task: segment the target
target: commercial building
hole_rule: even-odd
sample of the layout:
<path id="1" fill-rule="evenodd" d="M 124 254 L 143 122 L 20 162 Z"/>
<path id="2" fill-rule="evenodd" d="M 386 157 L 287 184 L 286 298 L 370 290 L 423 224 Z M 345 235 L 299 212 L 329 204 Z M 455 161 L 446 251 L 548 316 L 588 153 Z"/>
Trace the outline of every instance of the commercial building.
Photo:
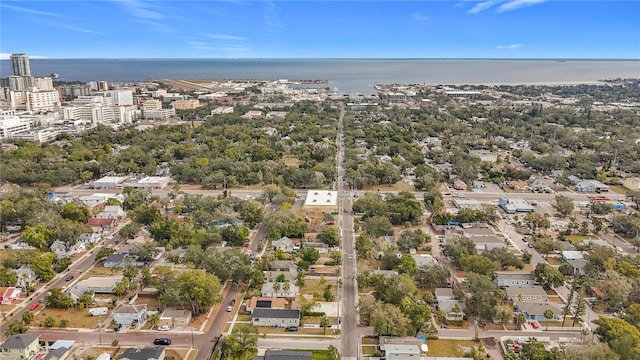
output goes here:
<path id="1" fill-rule="evenodd" d="M 171 106 L 175 109 L 179 110 L 183 110 L 194 109 L 199 107 L 203 105 L 197 100 L 193 99 L 188 99 L 190 100 L 178 100 L 171 102 Z"/>
<path id="2" fill-rule="evenodd" d="M 140 180 L 133 185 L 134 188 L 151 189 L 162 189 L 170 183 L 171 177 L 153 176 L 151 177 L 146 177 Z"/>
<path id="3" fill-rule="evenodd" d="M 317 190 L 308 190 L 304 205 L 304 208 L 309 209 L 315 209 L 332 212 L 337 211 L 338 207 L 337 199 L 338 195 L 337 191 Z"/>
<path id="4" fill-rule="evenodd" d="M 527 200 L 519 198 L 515 199 L 510 199 L 503 197 L 499 197 L 499 207 L 503 209 L 507 213 L 511 214 L 518 213 L 531 213 L 535 212 L 535 207 L 528 202 Z"/>
<path id="5" fill-rule="evenodd" d="M 33 125 L 33 121 L 26 121 L 14 116 L 15 117 L 10 117 L 0 116 L 0 139 L 12 137 L 15 134 L 27 131 L 31 129 Z"/>
<path id="6" fill-rule="evenodd" d="M 114 176 L 106 176 L 95 181 L 93 185 L 93 189 L 115 189 L 123 187 L 123 183 L 128 177 Z"/>
<path id="7" fill-rule="evenodd" d="M 596 180 L 582 180 L 575 185 L 575 190 L 579 192 L 609 192 L 609 187 L 601 182 Z"/>
<path id="8" fill-rule="evenodd" d="M 15 76 L 31 76 L 30 65 L 28 55 L 20 53 L 15 54 L 11 54 L 10 58 L 11 64 L 11 74 Z"/>

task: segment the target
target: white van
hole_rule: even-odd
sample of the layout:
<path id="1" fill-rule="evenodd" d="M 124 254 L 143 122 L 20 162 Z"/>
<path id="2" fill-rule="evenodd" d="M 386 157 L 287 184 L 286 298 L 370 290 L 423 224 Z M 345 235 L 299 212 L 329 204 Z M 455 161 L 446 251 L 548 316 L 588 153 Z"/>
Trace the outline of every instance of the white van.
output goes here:
<path id="1" fill-rule="evenodd" d="M 88 309 L 88 311 L 89 315 L 94 316 L 99 316 L 106 315 L 108 311 L 108 308 L 106 307 L 99 307 L 97 308 L 92 308 Z"/>

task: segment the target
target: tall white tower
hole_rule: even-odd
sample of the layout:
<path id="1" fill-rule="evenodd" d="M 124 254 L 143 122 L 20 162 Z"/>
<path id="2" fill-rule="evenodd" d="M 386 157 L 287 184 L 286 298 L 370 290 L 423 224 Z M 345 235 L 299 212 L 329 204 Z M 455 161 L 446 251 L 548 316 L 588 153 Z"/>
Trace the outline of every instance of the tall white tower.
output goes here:
<path id="1" fill-rule="evenodd" d="M 28 56 L 25 54 L 12 54 L 10 58 L 11 62 L 11 74 L 15 76 L 31 76 L 30 66 Z"/>

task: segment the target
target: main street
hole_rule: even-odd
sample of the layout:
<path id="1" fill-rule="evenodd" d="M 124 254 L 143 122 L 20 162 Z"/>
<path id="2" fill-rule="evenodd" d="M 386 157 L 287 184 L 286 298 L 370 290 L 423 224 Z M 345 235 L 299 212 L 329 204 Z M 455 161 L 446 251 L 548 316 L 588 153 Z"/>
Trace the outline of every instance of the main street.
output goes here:
<path id="1" fill-rule="evenodd" d="M 344 171 L 343 165 L 344 161 L 344 139 L 343 128 L 344 110 L 341 110 L 338 122 L 337 150 L 336 163 L 336 171 L 337 175 L 336 180 L 335 189 L 338 193 L 338 208 L 340 221 L 339 223 L 341 231 L 343 256 L 342 261 L 342 293 L 338 295 L 342 298 L 341 330 L 342 344 L 341 350 L 342 358 L 346 360 L 357 359 L 359 354 L 359 348 L 360 336 L 357 324 L 357 319 L 356 312 L 358 292 L 356 278 L 356 267 L 357 263 L 355 251 L 355 238 L 353 228 L 352 203 L 351 193 L 345 190 L 343 181 Z"/>

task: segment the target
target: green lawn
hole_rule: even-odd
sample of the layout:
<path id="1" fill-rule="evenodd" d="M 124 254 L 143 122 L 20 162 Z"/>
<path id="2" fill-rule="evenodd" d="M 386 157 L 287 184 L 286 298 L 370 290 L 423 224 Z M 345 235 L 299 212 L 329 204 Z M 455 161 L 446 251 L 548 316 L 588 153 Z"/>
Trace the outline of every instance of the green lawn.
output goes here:
<path id="1" fill-rule="evenodd" d="M 478 346 L 482 343 L 480 341 L 462 340 L 427 340 L 428 350 L 428 357 L 459 357 L 465 355 L 460 347 L 469 347 Z"/>
<path id="2" fill-rule="evenodd" d="M 312 354 L 312 360 L 326 360 L 330 359 L 329 354 L 327 350 L 311 350 Z M 299 352 L 305 351 L 305 352 L 310 350 L 287 349 L 287 351 L 301 351 Z"/>
<path id="3" fill-rule="evenodd" d="M 590 239 L 592 238 L 592 236 L 586 235 L 569 235 L 565 236 L 565 239 L 573 245 L 575 246 L 583 240 Z"/>
<path id="4" fill-rule="evenodd" d="M 621 185 L 609 185 L 609 189 L 614 192 L 620 194 L 625 194 L 630 190 L 625 187 Z"/>

